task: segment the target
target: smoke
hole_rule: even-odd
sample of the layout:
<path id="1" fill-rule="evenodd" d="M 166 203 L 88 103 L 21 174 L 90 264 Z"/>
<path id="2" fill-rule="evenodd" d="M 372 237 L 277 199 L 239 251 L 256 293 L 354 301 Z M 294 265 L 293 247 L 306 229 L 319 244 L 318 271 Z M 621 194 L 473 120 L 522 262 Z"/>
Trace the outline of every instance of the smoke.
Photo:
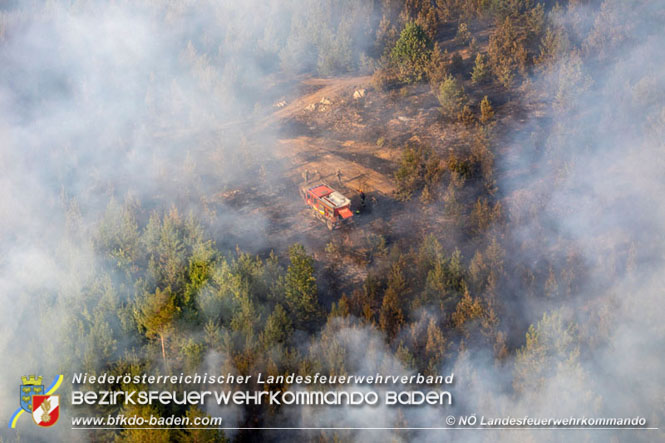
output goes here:
<path id="1" fill-rule="evenodd" d="M 665 52 L 661 43 L 665 37 L 661 24 L 665 10 L 652 2 L 605 2 L 599 10 L 576 5 L 552 17 L 581 47 L 575 52 L 564 52 L 531 78 L 522 105 L 527 111 L 547 107 L 552 119 L 534 116 L 510 134 L 508 148 L 497 157 L 498 185 L 509 214 L 507 268 L 547 274 L 548 263 L 557 282 L 548 298 L 544 287 L 532 288 L 517 275 L 510 277 L 512 294 L 503 294 L 505 309 L 518 323 L 536 324 L 538 345 L 498 363 L 487 349 L 468 349 L 441 368 L 441 374 L 456 373 L 455 404 L 452 408 L 404 408 L 404 422 L 395 421 L 395 414 L 383 410 L 381 417 L 393 417 L 387 423 L 419 427 L 444 426 L 446 415 L 478 414 L 487 417 L 645 417 L 649 426 L 662 427 L 665 372 L 662 356 L 665 337 L 663 298 L 665 233 L 663 224 L 665 185 L 663 178 L 665 110 L 662 92 L 665 88 Z M 560 441 L 564 432 L 577 432 L 575 437 L 595 441 L 626 438 L 651 442 L 663 431 L 588 430 L 584 431 L 517 430 L 513 431 L 449 431 L 391 432 L 389 437 L 371 433 L 372 438 L 418 441 L 462 439 L 466 441 Z M 316 418 L 303 411 L 300 421 L 338 426 L 385 424 L 370 407 L 350 410 L 317 409 Z M 351 364 L 361 365 L 369 359 L 364 344 L 346 355 Z M 360 442 L 369 436 L 356 433 L 345 437 Z M 526 345 L 522 334 L 516 346 Z M 340 339 L 350 332 L 341 329 Z M 584 18 L 596 15 L 595 22 Z"/>
<path id="2" fill-rule="evenodd" d="M 660 427 L 663 420 L 663 381 L 662 346 L 665 330 L 662 325 L 663 263 L 664 238 L 662 197 L 665 187 L 662 177 L 663 160 L 663 101 L 665 54 L 660 43 L 665 36 L 657 21 L 665 16 L 663 7 L 650 2 L 607 2 L 603 3 L 579 53 L 561 57 L 533 80 L 526 109 L 537 109 L 545 96 L 552 107 L 553 120 L 533 118 L 515 135 L 508 154 L 499 158 L 499 169 L 517 168 L 521 175 L 498 182 L 511 217 L 512 259 L 538 272 L 543 261 L 551 263 L 559 286 L 547 300 L 543 287 L 535 300 L 517 294 L 508 308 L 522 312 L 534 325 L 545 311 L 555 316 L 546 328 L 540 328 L 540 344 L 547 346 L 546 356 L 532 348 L 529 372 L 538 371 L 538 358 L 553 366 L 534 391 L 507 395 L 500 393 L 521 380 L 524 361 L 520 356 L 502 368 L 489 367 L 469 353 L 458 360 L 456 373 L 462 381 L 470 372 L 477 371 L 478 385 L 459 395 L 464 407 L 483 415 L 622 417 L 644 416 L 652 427 Z M 561 439 L 559 430 L 492 434 L 491 440 Z M 591 15 L 585 7 L 570 8 L 567 12 L 554 17 L 559 27 L 570 30 L 580 26 L 579 18 Z M 586 431 L 583 437 L 595 441 L 625 437 L 625 431 Z M 630 434 L 630 439 L 654 440 L 662 431 L 647 434 Z M 579 338 L 580 348 L 572 349 L 566 341 L 569 334 Z M 577 266 L 565 267 L 571 254 L 577 256 Z M 513 370 L 512 380 L 500 376 L 505 371 Z M 578 274 L 574 278 L 566 276 L 566 268 Z M 584 284 L 566 284 L 580 277 Z M 513 161 L 516 157 L 525 162 L 520 166 Z"/>
<path id="3" fill-rule="evenodd" d="M 267 239 L 273 223 L 261 200 L 228 204 L 223 196 L 227 190 L 262 188 L 264 200 L 292 185 L 274 154 L 279 128 L 266 118 L 273 110 L 271 104 L 292 92 L 292 85 L 278 74 L 284 69 L 349 70 L 356 62 L 356 47 L 364 44 L 373 6 L 341 1 L 324 7 L 317 2 L 249 2 L 222 1 L 178 2 L 145 1 L 5 2 L 0 10 L 0 157 L 2 196 L 0 200 L 0 307 L 1 349 L 5 363 L 0 371 L 0 415 L 8 418 L 17 406 L 15 391 L 26 370 L 53 375 L 79 358 L 93 361 L 96 356 L 86 355 L 86 342 L 71 343 L 72 309 L 86 311 L 98 304 L 109 311 L 134 290 L 116 282 L 105 261 L 96 255 L 92 240 L 110 200 L 139 208 L 139 223 L 146 223 L 150 213 L 176 205 L 182 212 L 195 214 L 223 246 L 262 251 L 272 246 Z M 107 329 L 91 332 L 86 339 L 105 344 L 111 331 L 122 327 L 110 320 L 100 323 Z M 120 358 L 134 343 L 119 342 L 105 351 Z M 36 429 L 24 428 L 31 440 L 41 438 Z M 340 21 L 341 9 L 359 19 Z M 342 33 L 349 36 L 338 49 L 333 44 Z M 316 27 L 316 20 L 327 22 L 327 27 Z M 99 275 L 104 284 L 94 283 Z"/>
<path id="4" fill-rule="evenodd" d="M 270 162 L 269 152 L 275 140 L 272 130 L 253 131 L 250 139 L 240 124 L 270 108 L 271 95 L 265 94 L 273 66 L 262 67 L 263 59 L 249 49 L 263 36 L 263 25 L 276 5 L 227 2 L 174 3 L 168 2 L 23 2 L 2 6 L 0 25 L 0 121 L 0 156 L 2 196 L 0 200 L 0 329 L 0 347 L 4 362 L 0 371 L 0 415 L 9 418 L 18 405 L 16 394 L 21 377 L 28 370 L 48 377 L 69 366 L 76 355 L 85 355 L 86 342 L 72 343 L 69 333 L 75 326 L 71 309 L 84 311 L 104 297 L 104 291 L 91 286 L 93 275 L 113 274 L 95 254 L 91 240 L 110 200 L 140 201 L 146 214 L 175 205 L 206 220 L 212 228 L 226 232 L 229 243 L 244 238 L 253 249 L 265 248 L 266 219 L 262 214 L 230 208 L 214 196 L 234 182 L 251 177 L 265 164 L 265 183 L 280 175 L 278 165 Z M 119 300 L 126 298 L 131 288 L 108 283 L 108 292 Z M 130 344 L 120 342 L 112 352 L 122 355 Z M 38 438 L 37 430 L 25 426 L 29 439 Z M 273 87 L 270 94 L 284 94 L 288 89 Z M 100 341 L 109 331 L 95 331 Z"/>

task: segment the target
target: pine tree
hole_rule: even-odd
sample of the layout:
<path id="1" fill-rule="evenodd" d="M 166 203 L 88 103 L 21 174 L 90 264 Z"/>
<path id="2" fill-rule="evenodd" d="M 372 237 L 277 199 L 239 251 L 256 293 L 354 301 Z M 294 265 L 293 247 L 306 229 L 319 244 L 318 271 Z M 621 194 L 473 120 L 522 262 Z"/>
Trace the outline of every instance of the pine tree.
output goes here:
<path id="1" fill-rule="evenodd" d="M 143 254 L 140 242 L 138 226 L 134 212 L 131 207 L 127 203 L 123 206 L 119 205 L 113 197 L 107 206 L 106 211 L 100 225 L 96 241 L 99 245 L 108 255 L 114 259 L 116 265 L 130 272 L 137 271 L 136 263 Z"/>
<path id="2" fill-rule="evenodd" d="M 379 314 L 379 325 L 391 341 L 396 336 L 405 320 L 400 299 L 405 295 L 407 288 L 407 284 L 403 274 L 401 262 L 396 262 L 392 266 L 388 283 L 383 299 Z"/>
<path id="3" fill-rule="evenodd" d="M 427 339 L 425 347 L 425 352 L 432 366 L 438 366 L 442 361 L 445 354 L 446 346 L 446 341 L 441 330 L 437 325 L 434 319 L 432 317 L 428 323 L 427 332 Z"/>
<path id="4" fill-rule="evenodd" d="M 408 369 L 414 369 L 416 366 L 416 361 L 413 355 L 410 351 L 408 347 L 401 341 L 395 353 L 395 355 L 400 362 Z"/>
<path id="5" fill-rule="evenodd" d="M 262 338 L 265 346 L 268 348 L 275 345 L 287 343 L 293 331 L 291 320 L 285 310 L 278 304 L 270 315 L 267 320 Z"/>
<path id="6" fill-rule="evenodd" d="M 379 315 L 379 324 L 382 330 L 387 336 L 390 341 L 396 336 L 404 322 L 404 315 L 399 302 L 399 296 L 394 288 L 389 287 L 385 293 Z"/>
<path id="7" fill-rule="evenodd" d="M 526 335 L 526 344 L 517 351 L 517 357 L 515 363 L 515 373 L 513 383 L 515 390 L 520 393 L 528 392 L 535 393 L 542 387 L 546 379 L 555 371 L 567 366 L 576 366 L 579 354 L 579 347 L 577 326 L 571 322 L 565 321 L 560 311 L 555 311 L 550 314 L 545 313 L 540 321 L 535 325 L 530 326 Z"/>
<path id="8" fill-rule="evenodd" d="M 426 305 L 430 304 L 439 305 L 447 294 L 446 279 L 446 271 L 445 266 L 442 260 L 438 260 L 432 269 L 428 272 L 425 286 L 420 302 L 422 305 Z"/>
<path id="9" fill-rule="evenodd" d="M 465 288 L 464 293 L 456 308 L 456 310 L 452 315 L 453 326 L 464 331 L 464 324 L 469 321 L 479 319 L 483 313 L 483 309 L 479 299 L 471 297 L 471 296 L 467 288 Z"/>
<path id="10" fill-rule="evenodd" d="M 329 318 L 338 317 L 348 317 L 350 314 L 350 308 L 348 299 L 345 294 L 340 297 L 337 303 L 333 303 L 329 316 Z"/>
<path id="11" fill-rule="evenodd" d="M 457 43 L 461 45 L 465 45 L 471 40 L 472 36 L 468 29 L 468 25 L 463 22 L 459 22 L 457 33 L 455 39 Z"/>
<path id="12" fill-rule="evenodd" d="M 422 204 L 427 205 L 433 201 L 433 197 L 427 185 L 425 185 L 421 194 L 420 199 L 420 200 Z"/>
<path id="13" fill-rule="evenodd" d="M 442 52 L 438 42 L 436 42 L 433 48 L 430 60 L 427 67 L 427 75 L 433 90 L 436 90 L 441 82 L 445 79 L 448 74 L 448 57 L 447 53 Z"/>
<path id="14" fill-rule="evenodd" d="M 391 23 L 389 18 L 384 15 L 381 20 L 376 31 L 375 50 L 378 55 L 382 54 L 387 55 L 397 40 L 398 36 L 397 30 L 395 28 Z"/>
<path id="15" fill-rule="evenodd" d="M 320 317 L 320 308 L 318 302 L 318 290 L 314 273 L 313 259 L 307 255 L 303 246 L 299 244 L 294 244 L 289 250 L 290 265 L 288 266 L 284 281 L 284 286 L 286 300 L 289 308 L 294 317 L 294 322 L 297 327 L 308 329 L 313 327 Z"/>
<path id="16" fill-rule="evenodd" d="M 489 79 L 490 71 L 489 67 L 487 63 L 486 58 L 483 54 L 478 53 L 476 56 L 474 66 L 471 75 L 471 79 L 473 84 L 480 84 L 485 83 Z"/>
<path id="17" fill-rule="evenodd" d="M 462 264 L 462 255 L 461 251 L 456 247 L 448 262 L 448 271 L 447 275 L 448 277 L 446 283 L 448 288 L 452 289 L 459 292 L 463 290 L 465 285 L 464 280 L 464 272 Z"/>
<path id="18" fill-rule="evenodd" d="M 481 124 L 486 125 L 492 120 L 494 116 L 494 112 L 490 102 L 488 96 L 484 96 L 481 102 L 480 106 L 481 114 L 479 119 Z"/>
<path id="19" fill-rule="evenodd" d="M 444 194 L 443 201 L 444 199 L 444 211 L 446 215 L 454 220 L 457 225 L 461 225 L 463 221 L 463 205 L 459 201 L 457 195 L 457 188 L 453 180 L 451 180 Z"/>
<path id="20" fill-rule="evenodd" d="M 410 83 L 417 82 L 423 79 L 432 53 L 432 43 L 429 37 L 422 27 L 414 22 L 409 22 L 405 26 L 400 35 L 400 36 L 391 52 L 391 61 L 398 67 L 400 74 L 400 79 L 405 82 Z"/>
<path id="21" fill-rule="evenodd" d="M 494 235 L 484 253 L 484 256 L 488 265 L 488 269 L 496 273 L 496 275 L 502 275 L 504 270 L 504 266 L 505 250 L 501 246 Z"/>
<path id="22" fill-rule="evenodd" d="M 481 292 L 485 283 L 487 272 L 487 265 L 486 265 L 481 251 L 477 250 L 474 255 L 470 263 L 469 267 L 469 271 L 471 279 L 472 286 L 475 291 L 479 293 Z"/>
<path id="23" fill-rule="evenodd" d="M 159 338 L 161 343 L 161 350 L 164 363 L 166 364 L 167 360 L 165 344 L 167 338 L 173 328 L 173 322 L 178 312 L 178 309 L 175 304 L 175 297 L 171 292 L 170 287 L 163 290 L 157 288 L 155 293 L 146 295 L 142 303 L 136 312 L 136 316 L 139 324 L 146 330 L 146 336 L 149 338 Z"/>
<path id="24" fill-rule="evenodd" d="M 245 340 L 254 339 L 256 330 L 259 322 L 259 318 L 255 304 L 248 294 L 244 293 L 239 298 L 239 305 L 230 322 L 231 329 L 243 335 Z"/>
<path id="25" fill-rule="evenodd" d="M 468 46 L 469 48 L 469 53 L 473 58 L 473 54 L 477 54 L 479 50 L 479 46 L 477 41 L 475 37 L 473 37 L 470 42 Z"/>
<path id="26" fill-rule="evenodd" d="M 476 235 L 482 234 L 484 232 L 488 229 L 492 222 L 492 214 L 490 205 L 486 197 L 478 197 L 471 212 L 470 219 L 472 230 Z"/>
<path id="27" fill-rule="evenodd" d="M 439 89 L 437 97 L 441 106 L 441 111 L 445 118 L 452 119 L 456 118 L 468 99 L 461 84 L 451 75 L 447 75 L 446 77 L 439 87 Z"/>

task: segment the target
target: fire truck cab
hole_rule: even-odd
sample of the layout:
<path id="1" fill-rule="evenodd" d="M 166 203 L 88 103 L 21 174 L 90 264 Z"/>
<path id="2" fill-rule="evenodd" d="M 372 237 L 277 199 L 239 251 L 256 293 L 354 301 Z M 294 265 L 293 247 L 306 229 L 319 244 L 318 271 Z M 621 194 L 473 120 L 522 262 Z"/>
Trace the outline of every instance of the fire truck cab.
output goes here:
<path id="1" fill-rule="evenodd" d="M 351 202 L 348 198 L 324 183 L 322 183 L 312 186 L 307 185 L 301 189 L 301 193 L 306 205 L 312 208 L 312 212 L 314 216 L 326 222 L 328 229 L 332 230 L 340 226 L 344 223 L 349 223 L 353 216 L 350 206 Z"/>

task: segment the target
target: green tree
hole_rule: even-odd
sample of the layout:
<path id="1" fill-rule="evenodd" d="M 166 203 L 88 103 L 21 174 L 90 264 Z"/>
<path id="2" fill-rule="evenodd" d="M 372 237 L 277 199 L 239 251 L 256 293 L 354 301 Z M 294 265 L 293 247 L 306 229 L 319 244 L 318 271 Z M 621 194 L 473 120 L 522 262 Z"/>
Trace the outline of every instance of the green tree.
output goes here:
<path id="1" fill-rule="evenodd" d="M 479 50 L 479 46 L 477 41 L 475 37 L 473 37 L 469 43 L 468 47 L 469 49 L 469 55 L 470 53 L 472 58 L 473 56 L 473 54 L 477 54 Z"/>
<path id="2" fill-rule="evenodd" d="M 350 314 L 350 308 L 348 299 L 346 295 L 342 295 L 337 303 L 333 303 L 330 311 L 329 318 L 340 317 L 348 317 Z"/>
<path id="3" fill-rule="evenodd" d="M 429 64 L 432 52 L 432 43 L 429 37 L 422 27 L 414 22 L 408 22 L 402 31 L 399 38 L 391 52 L 391 61 L 398 67 L 400 79 L 405 82 L 410 83 L 421 81 L 425 76 L 427 68 Z"/>
<path id="4" fill-rule="evenodd" d="M 504 263 L 506 252 L 498 241 L 496 237 L 497 236 L 493 236 L 489 244 L 485 250 L 484 255 L 485 261 L 487 262 L 490 272 L 494 272 L 498 275 L 502 275 L 504 271 Z"/>
<path id="5" fill-rule="evenodd" d="M 387 54 L 394 45 L 398 38 L 398 31 L 391 23 L 390 19 L 384 14 L 377 28 L 376 33 L 375 48 L 377 54 Z"/>
<path id="6" fill-rule="evenodd" d="M 468 29 L 468 25 L 464 22 L 460 22 L 458 28 L 457 33 L 455 39 L 457 43 L 461 45 L 465 45 L 471 41 L 472 35 Z"/>
<path id="7" fill-rule="evenodd" d="M 474 205 L 470 215 L 471 228 L 473 233 L 478 235 L 488 230 L 492 223 L 500 217 L 501 213 L 501 206 L 499 202 L 493 205 L 484 197 L 478 197 Z"/>
<path id="8" fill-rule="evenodd" d="M 308 329 L 313 327 L 320 316 L 320 307 L 318 303 L 318 290 L 314 273 L 313 259 L 307 255 L 303 246 L 299 244 L 295 244 L 290 247 L 289 252 L 290 264 L 288 267 L 284 280 L 286 301 L 291 312 L 293 313 L 296 326 Z"/>
<path id="9" fill-rule="evenodd" d="M 458 303 L 455 312 L 451 315 L 453 324 L 456 328 L 463 332 L 465 336 L 469 336 L 469 328 L 466 324 L 475 320 L 480 320 L 484 313 L 484 310 L 479 298 L 471 296 L 467 288 L 464 288 L 464 292 L 462 297 Z"/>
<path id="10" fill-rule="evenodd" d="M 270 315 L 267 320 L 262 338 L 265 346 L 268 348 L 275 345 L 287 343 L 293 331 L 292 323 L 286 311 L 278 304 Z"/>
<path id="11" fill-rule="evenodd" d="M 444 207 L 444 211 L 447 216 L 452 218 L 457 225 L 461 225 L 463 221 L 463 204 L 459 202 L 458 193 L 459 188 L 456 184 L 456 180 L 451 180 L 443 195 Z"/>
<path id="12" fill-rule="evenodd" d="M 471 75 L 471 79 L 473 84 L 480 84 L 484 83 L 489 79 L 490 73 L 490 69 L 488 64 L 484 55 L 479 53 L 476 57 L 473 69 Z"/>
<path id="13" fill-rule="evenodd" d="M 484 96 L 480 104 L 480 108 L 481 114 L 479 119 L 481 124 L 486 125 L 493 119 L 494 115 L 494 111 L 490 102 L 488 96 Z"/>
<path id="14" fill-rule="evenodd" d="M 136 264 L 142 255 L 139 232 L 134 212 L 130 205 L 120 206 L 113 197 L 109 203 L 103 218 L 98 229 L 98 233 L 96 241 L 101 250 L 105 252 L 114 260 L 116 265 L 130 272 L 138 271 Z"/>
<path id="15" fill-rule="evenodd" d="M 524 2 L 513 2 L 522 4 L 520 13 L 512 13 L 507 15 L 501 20 L 490 36 L 488 49 L 490 64 L 495 75 L 501 84 L 506 87 L 510 87 L 516 75 L 525 77 L 529 67 L 536 59 L 540 50 L 540 43 L 545 29 L 544 24 L 544 10 L 542 2 L 535 5 Z"/>
<path id="16" fill-rule="evenodd" d="M 396 336 L 404 322 L 404 314 L 400 306 L 399 299 L 399 295 L 395 288 L 388 288 L 385 293 L 379 315 L 379 324 L 381 329 L 391 341 Z"/>
<path id="17" fill-rule="evenodd" d="M 427 76 L 432 87 L 434 90 L 443 81 L 448 73 L 448 56 L 446 52 L 442 52 L 438 42 L 435 42 L 430 59 L 427 69 Z"/>
<path id="18" fill-rule="evenodd" d="M 337 72 L 346 72 L 351 68 L 353 59 L 351 46 L 352 44 L 350 33 L 348 27 L 348 23 L 341 23 L 336 33 L 329 32 L 321 33 L 318 54 L 317 68 L 319 73 L 323 75 L 331 75 Z"/>
<path id="19" fill-rule="evenodd" d="M 451 75 L 448 75 L 440 85 L 437 97 L 441 106 L 441 111 L 444 116 L 449 119 L 453 119 L 456 118 L 467 102 L 468 99 L 461 84 Z"/>
<path id="20" fill-rule="evenodd" d="M 205 249 L 204 231 L 191 214 L 186 218 L 181 217 L 177 209 L 174 207 L 161 217 L 156 213 L 152 214 L 141 238 L 149 259 L 149 274 L 155 286 L 165 287 L 169 286 L 176 294 L 181 295 L 187 282 L 188 262 L 193 250 L 197 245 Z M 178 304 L 183 305 L 182 300 L 178 300 Z"/>
<path id="21" fill-rule="evenodd" d="M 412 369 L 416 368 L 416 360 L 415 358 L 407 346 L 401 341 L 395 353 L 395 355 L 400 362 L 407 368 Z"/>
<path id="22" fill-rule="evenodd" d="M 401 305 L 400 300 L 405 294 L 407 287 L 406 281 L 402 269 L 402 264 L 398 262 L 392 265 L 389 281 L 383 299 L 379 314 L 379 325 L 391 341 L 396 336 L 405 320 L 403 311 Z"/>
<path id="23" fill-rule="evenodd" d="M 425 351 L 429 363 L 428 365 L 430 369 L 436 371 L 436 370 L 442 361 L 445 354 L 447 344 L 442 332 L 432 317 L 429 321 L 427 329 L 427 338 L 425 346 Z"/>
<path id="24" fill-rule="evenodd" d="M 485 262 L 481 251 L 477 249 L 469 265 L 469 271 L 470 279 L 473 289 L 478 293 L 482 292 L 487 276 L 487 266 Z"/>
<path id="25" fill-rule="evenodd" d="M 552 67 L 559 60 L 561 56 L 569 51 L 571 45 L 567 35 L 565 29 L 561 28 L 548 28 L 541 39 L 539 54 L 535 61 L 542 68 L 546 69 Z"/>
<path id="26" fill-rule="evenodd" d="M 537 325 L 531 325 L 526 335 L 526 343 L 517 353 L 513 385 L 517 392 L 537 392 L 544 384 L 546 379 L 554 373 L 559 365 L 571 365 L 577 360 L 579 355 L 578 332 L 577 327 L 574 323 L 565 321 L 560 311 L 556 311 L 550 314 L 545 313 Z"/>
<path id="27" fill-rule="evenodd" d="M 175 297 L 171 292 L 170 287 L 163 290 L 157 288 L 154 294 L 146 294 L 142 302 L 136 312 L 137 321 L 143 327 L 148 338 L 159 338 L 161 345 L 161 351 L 164 363 L 167 364 L 167 360 L 165 344 L 166 339 L 173 329 L 173 322 L 176 317 L 179 310 L 175 303 Z"/>
<path id="28" fill-rule="evenodd" d="M 259 314 L 255 305 L 251 298 L 248 294 L 244 294 L 239 300 L 239 305 L 231 320 L 230 325 L 233 330 L 243 335 L 244 338 L 253 340 L 255 338 L 255 334 L 259 321 Z"/>
<path id="29" fill-rule="evenodd" d="M 189 263 L 187 277 L 187 281 L 184 292 L 183 300 L 183 305 L 194 309 L 194 304 L 196 296 L 202 288 L 204 288 L 212 273 L 213 263 L 215 252 L 211 241 L 207 241 L 196 244 L 193 249 L 192 254 L 189 258 Z"/>

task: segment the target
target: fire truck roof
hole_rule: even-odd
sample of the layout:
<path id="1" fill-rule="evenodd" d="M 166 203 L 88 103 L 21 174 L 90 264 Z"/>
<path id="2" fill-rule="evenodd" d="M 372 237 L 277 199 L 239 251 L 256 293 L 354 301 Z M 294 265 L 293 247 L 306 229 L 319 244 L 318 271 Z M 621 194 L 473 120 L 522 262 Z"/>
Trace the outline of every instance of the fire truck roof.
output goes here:
<path id="1" fill-rule="evenodd" d="M 325 197 L 335 191 L 325 184 L 321 184 L 316 186 L 309 189 L 309 192 L 313 194 L 315 197 L 320 198 Z"/>
<path id="2" fill-rule="evenodd" d="M 325 198 L 332 203 L 335 208 L 346 206 L 350 204 L 350 200 L 340 193 L 336 191 L 333 192 Z"/>
<path id="3" fill-rule="evenodd" d="M 312 187 L 308 189 L 308 192 L 317 198 L 329 205 L 333 208 L 339 208 L 350 205 L 350 200 L 346 197 L 337 191 L 331 188 L 327 185 L 323 183 Z"/>

